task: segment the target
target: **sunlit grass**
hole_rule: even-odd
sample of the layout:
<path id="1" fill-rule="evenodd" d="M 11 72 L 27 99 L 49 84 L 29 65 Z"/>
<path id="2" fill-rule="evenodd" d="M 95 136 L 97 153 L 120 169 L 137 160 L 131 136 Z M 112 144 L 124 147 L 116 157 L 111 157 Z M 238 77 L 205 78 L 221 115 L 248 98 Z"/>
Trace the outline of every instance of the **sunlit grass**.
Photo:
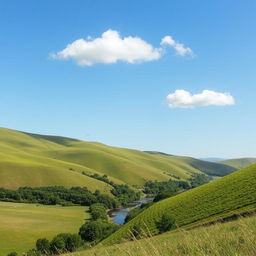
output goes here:
<path id="1" fill-rule="evenodd" d="M 75 256 L 109 256 L 107 255 L 116 256 L 179 256 L 183 255 L 192 256 L 256 256 L 256 218 L 254 215 L 253 217 L 241 218 L 237 220 L 222 224 L 220 223 L 207 227 L 203 227 L 187 231 L 183 230 L 164 234 L 149 238 L 118 244 L 111 246 L 87 250 L 73 254 Z"/>
<path id="2" fill-rule="evenodd" d="M 86 214 L 87 207 L 76 206 L 72 207 L 50 206 L 31 204 L 0 202 L 0 256 L 6 256 L 8 252 L 15 251 L 21 253 L 25 252 L 34 247 L 35 243 L 38 238 L 46 238 L 50 239 L 57 234 L 64 232 L 77 233 L 80 227 L 84 222 L 84 220 L 89 218 L 88 212 Z"/>

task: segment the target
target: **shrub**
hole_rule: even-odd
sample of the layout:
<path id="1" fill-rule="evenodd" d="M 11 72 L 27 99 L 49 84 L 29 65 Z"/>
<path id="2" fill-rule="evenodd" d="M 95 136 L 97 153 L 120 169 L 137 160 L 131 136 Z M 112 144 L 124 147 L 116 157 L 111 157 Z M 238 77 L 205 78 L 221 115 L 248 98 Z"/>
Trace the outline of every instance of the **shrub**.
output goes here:
<path id="1" fill-rule="evenodd" d="M 36 247 L 37 251 L 38 251 L 44 254 L 48 254 L 50 250 L 50 244 L 49 240 L 48 240 L 44 238 L 40 239 L 39 238 L 36 242 Z"/>
<path id="2" fill-rule="evenodd" d="M 17 252 L 12 252 L 7 255 L 8 256 L 18 256 Z"/>
<path id="3" fill-rule="evenodd" d="M 107 214 L 105 205 L 101 203 L 95 203 L 90 206 L 89 211 L 90 211 L 92 220 L 102 219 L 103 220 L 107 220 L 108 217 Z"/>
<path id="4" fill-rule="evenodd" d="M 118 229 L 118 225 L 114 224 L 99 220 L 95 221 L 92 221 L 88 222 L 81 226 L 80 231 L 79 229 L 79 234 L 84 241 L 92 242 L 96 241 L 96 242 L 101 240 L 105 238 L 114 232 Z"/>
<path id="5" fill-rule="evenodd" d="M 174 229 L 176 227 L 175 220 L 171 215 L 167 214 L 163 214 L 160 220 L 157 224 L 157 227 L 160 233 L 161 233 Z"/>

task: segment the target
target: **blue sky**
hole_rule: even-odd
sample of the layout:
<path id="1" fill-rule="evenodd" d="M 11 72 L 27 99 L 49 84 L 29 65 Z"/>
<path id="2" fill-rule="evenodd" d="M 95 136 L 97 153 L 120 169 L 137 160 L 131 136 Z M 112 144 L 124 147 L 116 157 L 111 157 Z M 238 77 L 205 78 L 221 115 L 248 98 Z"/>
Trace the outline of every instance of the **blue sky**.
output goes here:
<path id="1" fill-rule="evenodd" d="M 255 99 L 256 85 L 256 32 L 256 2 L 252 0 L 226 0 L 206 1 L 202 0 L 180 1 L 96 1 L 66 1 L 62 0 L 48 1 L 22 1 L 2 0 L 0 4 L 0 87 L 1 91 L 0 110 L 0 126 L 29 132 L 67 136 L 92 141 L 99 141 L 110 145 L 145 150 L 156 150 L 179 155 L 188 155 L 198 157 L 233 157 L 256 156 L 256 103 Z M 109 29 L 119 32 L 121 40 L 125 37 L 138 37 L 154 49 L 165 48 L 159 58 L 149 61 L 141 60 L 130 63 L 122 59 L 110 64 L 93 62 L 91 66 L 78 66 L 75 60 L 52 58 L 50 54 L 60 52 L 77 39 L 84 39 L 93 42 Z M 193 94 L 200 94 L 204 90 L 230 94 L 235 101 L 235 105 L 217 106 L 196 106 L 192 108 L 169 108 L 166 99 L 167 95 L 174 93 L 178 88 Z M 194 56 L 180 56 L 172 45 L 161 46 L 160 42 L 167 35 L 193 51 Z M 101 58 L 101 51 L 96 50 L 97 58 Z M 88 40 L 90 34 L 94 39 Z"/>

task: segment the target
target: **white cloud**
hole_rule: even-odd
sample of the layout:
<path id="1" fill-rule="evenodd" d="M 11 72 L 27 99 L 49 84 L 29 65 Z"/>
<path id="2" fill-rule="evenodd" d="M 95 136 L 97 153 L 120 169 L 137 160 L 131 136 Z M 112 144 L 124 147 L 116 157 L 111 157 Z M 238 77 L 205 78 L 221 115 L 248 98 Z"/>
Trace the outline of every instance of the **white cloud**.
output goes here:
<path id="1" fill-rule="evenodd" d="M 145 41 L 138 37 L 133 37 L 129 36 L 127 37 L 121 38 L 119 32 L 112 30 L 108 30 L 103 33 L 101 37 L 93 39 L 91 37 L 87 37 L 87 39 L 79 39 L 75 41 L 70 44 L 64 49 L 56 54 L 52 54 L 51 57 L 55 59 L 73 59 L 78 65 L 85 66 L 90 66 L 96 63 L 104 63 L 106 64 L 115 63 L 118 61 L 123 61 L 129 63 L 133 63 L 151 61 L 159 59 L 162 55 L 162 48 L 155 48 L 151 45 Z"/>
<path id="2" fill-rule="evenodd" d="M 162 47 L 164 45 L 168 45 L 174 48 L 177 54 L 177 55 L 184 56 L 188 55 L 193 56 L 194 56 L 194 54 L 192 50 L 188 47 L 186 47 L 182 44 L 177 42 L 170 36 L 164 36 L 166 37 L 162 38 L 161 43 Z"/>
<path id="3" fill-rule="evenodd" d="M 222 93 L 209 90 L 203 90 L 202 93 L 198 94 L 191 94 L 190 92 L 183 90 L 177 90 L 173 93 L 168 95 L 166 98 L 167 103 L 170 108 L 193 108 L 199 106 L 207 106 L 211 105 L 218 106 L 232 105 L 236 103 L 233 97 L 228 93 Z"/>
<path id="4" fill-rule="evenodd" d="M 117 30 L 107 30 L 100 37 L 96 38 L 89 36 L 85 39 L 79 39 L 69 44 L 62 50 L 56 53 L 51 54 L 51 58 L 60 60 L 73 59 L 79 66 L 91 66 L 97 63 L 102 63 L 107 64 L 116 63 L 117 61 L 121 61 L 132 64 L 136 63 L 152 61 L 160 59 L 164 54 L 163 46 L 168 45 L 174 48 L 179 56 L 193 55 L 193 51 L 189 48 L 184 46 L 184 45 L 173 40 L 172 36 L 165 36 L 161 41 L 161 46 L 158 48 L 153 47 L 152 45 L 140 38 L 130 36 L 122 38 Z"/>

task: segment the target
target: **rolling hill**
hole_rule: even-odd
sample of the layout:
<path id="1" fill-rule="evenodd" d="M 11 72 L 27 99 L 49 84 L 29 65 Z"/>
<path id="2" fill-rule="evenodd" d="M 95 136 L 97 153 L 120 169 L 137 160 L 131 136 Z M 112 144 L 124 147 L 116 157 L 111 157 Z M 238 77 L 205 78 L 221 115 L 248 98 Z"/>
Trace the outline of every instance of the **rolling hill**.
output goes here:
<path id="1" fill-rule="evenodd" d="M 220 161 L 217 162 L 220 163 L 231 166 L 238 169 L 241 169 L 253 164 L 256 163 L 256 158 L 238 158 L 234 159 L 231 159 Z"/>
<path id="2" fill-rule="evenodd" d="M 74 186 L 86 186 L 91 190 L 99 189 L 107 194 L 112 188 L 105 183 L 83 174 L 90 174 L 97 173 L 101 175 L 107 174 L 111 180 L 117 183 L 126 183 L 130 185 L 142 186 L 148 180 L 157 180 L 162 181 L 177 177 L 184 180 L 189 178 L 196 173 L 204 173 L 216 176 L 223 176 L 236 170 L 236 168 L 220 163 L 212 163 L 192 158 L 175 156 L 170 155 L 157 152 L 146 152 L 135 150 L 113 147 L 94 142 L 87 142 L 65 137 L 33 134 L 8 129 L 4 128 L 0 128 L 0 187 L 15 188 L 22 186 L 43 186 L 62 185 L 67 187 Z"/>
<path id="3" fill-rule="evenodd" d="M 256 164 L 204 185 L 180 194 L 176 196 L 163 200 L 157 203 L 145 210 L 140 214 L 122 227 L 116 232 L 102 242 L 104 245 L 116 243 L 127 239 L 131 236 L 130 232 L 131 230 L 140 228 L 151 234 L 158 234 L 157 225 L 164 213 L 169 213 L 176 221 L 177 226 L 184 228 L 192 227 L 233 216 L 235 214 L 240 214 L 256 210 Z"/>

